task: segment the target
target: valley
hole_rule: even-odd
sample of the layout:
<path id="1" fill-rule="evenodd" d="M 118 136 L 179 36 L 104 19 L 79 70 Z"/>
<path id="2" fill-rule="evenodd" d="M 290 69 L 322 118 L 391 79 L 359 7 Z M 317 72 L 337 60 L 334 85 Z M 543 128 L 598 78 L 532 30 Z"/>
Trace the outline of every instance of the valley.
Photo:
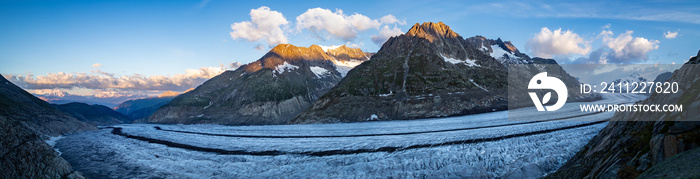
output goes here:
<path id="1" fill-rule="evenodd" d="M 89 178 L 140 178 L 150 176 L 185 178 L 220 178 L 293 176 L 304 177 L 393 176 L 398 177 L 453 177 L 480 176 L 492 178 L 510 175 L 514 173 L 542 176 L 557 169 L 605 126 L 613 114 L 608 112 L 580 114 L 578 106 L 574 102 L 553 115 L 541 116 L 532 107 L 519 109 L 455 117 L 410 120 L 378 121 L 353 123 L 251 126 L 227 126 L 207 124 L 196 125 L 124 124 L 66 136 L 58 141 L 55 146 L 76 170 L 81 171 Z M 605 95 L 599 103 L 631 103 L 645 98 L 645 96 L 626 94 Z M 509 112 L 518 112 L 524 119 L 508 120 Z"/>

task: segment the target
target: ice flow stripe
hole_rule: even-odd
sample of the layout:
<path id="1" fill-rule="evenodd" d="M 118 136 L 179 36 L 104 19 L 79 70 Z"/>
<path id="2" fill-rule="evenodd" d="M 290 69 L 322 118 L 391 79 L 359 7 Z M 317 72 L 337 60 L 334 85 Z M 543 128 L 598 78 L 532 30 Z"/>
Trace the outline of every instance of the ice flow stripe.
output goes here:
<path id="1" fill-rule="evenodd" d="M 550 129 L 502 136 L 452 141 L 433 144 L 420 144 L 402 147 L 382 147 L 374 149 L 333 150 L 306 152 L 288 152 L 276 150 L 260 151 L 230 150 L 202 147 L 162 140 L 139 136 L 132 135 L 124 133 L 120 127 L 108 127 L 112 129 L 112 134 L 118 135 L 133 139 L 144 141 L 151 143 L 162 144 L 171 147 L 180 148 L 190 150 L 215 153 L 223 155 L 242 155 L 265 156 L 292 155 L 301 155 L 323 157 L 321 156 L 344 155 L 381 152 L 394 152 L 406 150 L 432 147 L 437 146 L 465 144 L 487 142 L 502 140 L 511 138 L 542 134 L 551 132 L 589 126 L 606 122 L 607 120 L 593 122 L 564 127 Z"/>
<path id="2" fill-rule="evenodd" d="M 163 129 L 158 126 L 153 127 L 157 130 L 182 133 L 213 136 L 226 137 L 253 138 L 323 138 L 346 137 L 359 137 L 382 136 L 403 135 L 432 133 L 447 132 L 478 129 L 491 128 L 508 126 L 538 123 L 552 121 L 568 119 L 586 116 L 602 113 L 601 111 L 597 112 L 559 118 L 537 121 L 522 122 L 520 123 L 503 124 L 486 126 L 472 127 L 449 129 L 428 131 L 408 132 L 399 133 L 369 134 L 342 135 L 311 135 L 287 136 L 253 135 L 246 135 L 224 134 L 207 133 L 201 132 L 184 131 L 167 129 Z"/>

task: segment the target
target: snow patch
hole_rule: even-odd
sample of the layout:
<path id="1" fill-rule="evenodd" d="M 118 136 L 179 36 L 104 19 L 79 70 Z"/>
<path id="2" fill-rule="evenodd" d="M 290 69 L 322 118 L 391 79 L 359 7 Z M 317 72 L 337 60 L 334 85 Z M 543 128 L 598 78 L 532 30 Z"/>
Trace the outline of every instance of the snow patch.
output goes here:
<path id="1" fill-rule="evenodd" d="M 462 63 L 470 67 L 474 67 L 474 66 L 479 67 L 481 66 L 477 64 L 476 65 L 475 60 L 469 59 L 468 58 L 464 60 L 460 60 L 453 58 L 448 57 L 443 55 L 444 54 L 440 54 L 443 59 L 447 62 L 454 64 L 457 64 Z"/>
<path id="2" fill-rule="evenodd" d="M 50 137 L 49 139 L 45 140 L 46 143 L 58 153 L 59 153 L 59 157 L 62 153 L 59 150 L 58 148 L 55 148 L 56 142 L 61 139 L 65 137 L 61 135 L 62 136 Z"/>
<path id="3" fill-rule="evenodd" d="M 345 61 L 341 61 L 334 59 L 331 61 L 335 64 L 336 68 L 337 71 L 340 72 L 342 77 L 346 76 L 347 74 L 350 70 L 364 62 L 364 61 L 357 60 Z"/>
<path id="4" fill-rule="evenodd" d="M 203 108 L 203 109 L 207 109 L 209 107 L 213 104 L 213 101 L 210 101 L 208 105 Z"/>
<path id="5" fill-rule="evenodd" d="M 376 114 L 372 114 L 369 118 L 365 119 L 368 121 L 373 121 L 378 120 L 378 116 Z"/>
<path id="6" fill-rule="evenodd" d="M 294 70 L 299 68 L 298 66 L 292 65 L 286 62 L 282 63 L 284 64 L 278 65 L 275 69 L 275 71 L 279 74 L 280 74 L 287 71 L 288 70 Z"/>
<path id="7" fill-rule="evenodd" d="M 487 92 L 490 92 L 488 90 L 474 82 L 473 79 L 469 79 L 470 82 L 476 86 Z"/>
<path id="8" fill-rule="evenodd" d="M 390 96 L 393 95 L 393 91 L 389 91 L 391 92 L 387 94 L 379 94 L 379 96 L 384 97 Z"/>
<path id="9" fill-rule="evenodd" d="M 519 59 L 519 57 L 515 56 L 516 55 L 511 52 L 507 51 L 503 49 L 497 45 L 492 45 L 493 52 L 490 54 L 493 58 L 498 59 L 503 59 L 505 55 L 509 59 Z"/>
<path id="10" fill-rule="evenodd" d="M 321 78 L 321 76 L 331 74 L 330 71 L 329 71 L 324 68 L 317 66 L 314 66 L 310 67 L 310 70 L 315 74 L 317 78 Z"/>
<path id="11" fill-rule="evenodd" d="M 327 46 L 323 46 L 319 45 L 323 50 L 324 52 L 328 52 L 328 50 L 336 49 L 337 48 L 341 46 L 342 45 L 335 45 Z"/>

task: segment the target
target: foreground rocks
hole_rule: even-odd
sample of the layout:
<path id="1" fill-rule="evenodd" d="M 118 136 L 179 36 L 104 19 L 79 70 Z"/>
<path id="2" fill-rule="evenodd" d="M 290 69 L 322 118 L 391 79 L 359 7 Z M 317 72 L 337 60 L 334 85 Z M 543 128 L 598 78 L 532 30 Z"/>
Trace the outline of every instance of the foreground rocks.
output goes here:
<path id="1" fill-rule="evenodd" d="M 637 103 L 648 104 L 682 104 L 684 111 L 671 113 L 651 112 L 630 112 L 616 113 L 609 124 L 580 151 L 562 167 L 547 178 L 634 178 L 643 173 L 648 177 L 656 178 L 657 174 L 663 174 L 673 178 L 685 176 L 696 176 L 688 178 L 697 178 L 700 168 L 696 167 L 698 161 L 696 148 L 700 145 L 700 110 L 700 80 L 699 66 L 700 60 L 700 51 L 697 56 L 692 58 L 679 69 L 675 71 L 668 81 L 679 82 L 679 93 L 673 94 L 652 94 L 649 98 Z M 679 171 L 669 167 L 673 165 L 677 165 L 687 170 Z M 688 154 L 671 159 L 676 155 L 690 150 L 694 150 Z M 670 159 L 679 163 L 666 161 Z"/>
<path id="2" fill-rule="evenodd" d="M 44 140 L 51 136 L 56 136 L 88 130 L 94 130 L 96 128 L 56 109 L 46 102 L 37 98 L 11 83 L 0 75 L 0 127 L 0 158 L 0 178 L 83 178 L 80 173 L 73 171 L 72 167 L 51 148 Z"/>

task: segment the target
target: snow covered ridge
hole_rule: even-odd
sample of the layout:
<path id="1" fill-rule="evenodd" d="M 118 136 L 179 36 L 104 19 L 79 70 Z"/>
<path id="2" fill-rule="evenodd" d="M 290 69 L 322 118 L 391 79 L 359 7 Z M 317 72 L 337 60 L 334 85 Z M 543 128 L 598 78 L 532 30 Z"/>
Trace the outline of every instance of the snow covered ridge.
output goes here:
<path id="1" fill-rule="evenodd" d="M 356 60 L 348 61 L 342 61 L 334 59 L 331 61 L 335 64 L 336 68 L 337 71 L 340 72 L 342 77 L 345 77 L 350 70 L 355 67 L 359 65 L 365 61 Z"/>
<path id="2" fill-rule="evenodd" d="M 329 71 L 324 68 L 317 66 L 313 66 L 309 68 L 311 69 L 310 70 L 314 73 L 317 78 L 322 78 L 322 76 L 326 75 L 331 74 L 330 71 Z"/>
<path id="3" fill-rule="evenodd" d="M 503 49 L 497 45 L 492 45 L 491 47 L 493 50 L 493 52 L 489 54 L 494 58 L 497 59 L 503 59 L 505 55 L 508 59 L 519 59 L 519 57 L 515 56 L 516 55 L 511 52 L 507 51 Z M 482 46 L 482 50 L 486 48 Z"/>
<path id="4" fill-rule="evenodd" d="M 328 50 L 336 49 L 340 47 L 341 46 L 343 45 L 337 45 L 325 46 L 319 45 L 323 50 L 324 52 L 328 52 Z"/>
<path id="5" fill-rule="evenodd" d="M 476 61 L 468 58 L 464 60 L 460 60 L 453 58 L 448 57 L 443 55 L 444 54 L 440 54 L 443 59 L 447 62 L 449 62 L 453 64 L 457 64 L 462 63 L 470 67 L 475 67 L 473 66 L 480 67 L 482 67 L 474 62 Z"/>
<path id="6" fill-rule="evenodd" d="M 286 71 L 290 70 L 295 70 L 299 68 L 298 66 L 292 65 L 288 63 L 285 61 L 283 64 L 279 65 L 275 68 L 275 72 L 276 70 L 277 74 L 281 74 Z"/>

